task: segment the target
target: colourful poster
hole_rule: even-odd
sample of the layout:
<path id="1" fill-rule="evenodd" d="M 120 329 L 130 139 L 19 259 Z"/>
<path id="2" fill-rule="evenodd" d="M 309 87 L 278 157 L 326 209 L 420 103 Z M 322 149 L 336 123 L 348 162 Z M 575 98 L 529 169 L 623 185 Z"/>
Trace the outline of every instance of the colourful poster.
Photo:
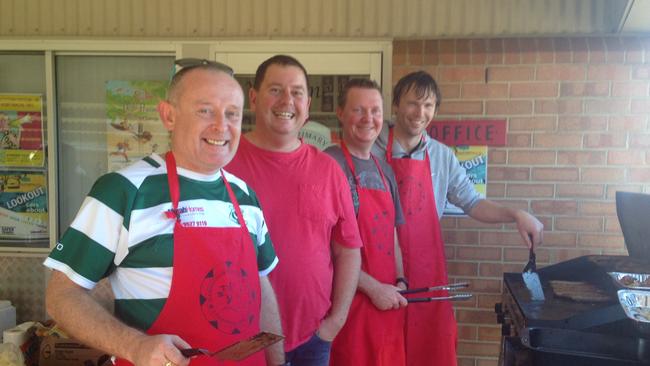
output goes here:
<path id="1" fill-rule="evenodd" d="M 159 118 L 156 107 L 160 100 L 164 99 L 168 83 L 163 81 L 108 81 L 106 85 L 107 111 L 107 147 L 108 171 L 114 171 L 120 169 L 152 153 L 163 153 L 169 149 L 169 137 Z"/>
<path id="2" fill-rule="evenodd" d="M 476 190 L 484 197 L 486 196 L 487 170 L 487 146 L 456 146 L 452 148 L 461 165 L 466 171 L 469 180 L 473 183 Z M 448 202 L 443 214 L 448 215 L 464 215 L 463 211 L 459 208 L 449 203 Z"/>
<path id="3" fill-rule="evenodd" d="M 42 112 L 42 95 L 22 94 L 0 94 L 0 167 L 44 167 L 44 144 Z"/>
<path id="4" fill-rule="evenodd" d="M 0 240 L 35 240 L 48 238 L 48 215 L 46 175 L 40 172 L 14 171 L 5 171 L 0 173 Z"/>

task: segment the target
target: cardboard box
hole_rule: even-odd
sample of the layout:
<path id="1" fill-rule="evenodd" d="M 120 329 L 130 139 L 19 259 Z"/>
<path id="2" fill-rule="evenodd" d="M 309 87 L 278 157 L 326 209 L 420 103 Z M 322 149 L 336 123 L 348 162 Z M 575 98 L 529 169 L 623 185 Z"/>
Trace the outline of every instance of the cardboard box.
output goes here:
<path id="1" fill-rule="evenodd" d="M 90 348 L 72 339 L 59 338 L 51 336 L 47 336 L 42 339 L 40 347 L 39 366 L 102 366 L 111 365 L 110 356 L 101 351 Z"/>

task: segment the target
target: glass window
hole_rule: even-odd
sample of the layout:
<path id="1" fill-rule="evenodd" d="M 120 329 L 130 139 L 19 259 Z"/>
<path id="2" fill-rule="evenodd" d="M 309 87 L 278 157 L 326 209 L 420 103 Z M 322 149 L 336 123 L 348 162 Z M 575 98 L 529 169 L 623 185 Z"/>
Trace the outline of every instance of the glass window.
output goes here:
<path id="1" fill-rule="evenodd" d="M 158 118 L 155 106 L 164 95 L 173 71 L 174 56 L 78 55 L 60 55 L 55 58 L 58 124 L 59 227 L 61 234 L 69 226 L 91 186 L 99 176 L 127 165 L 152 152 L 165 152 L 168 146 L 167 134 Z"/>
<path id="2" fill-rule="evenodd" d="M 45 103 L 45 57 L 43 52 L 0 52 L 0 248 L 49 248 L 48 205 L 48 178 L 46 149 L 47 123 Z"/>

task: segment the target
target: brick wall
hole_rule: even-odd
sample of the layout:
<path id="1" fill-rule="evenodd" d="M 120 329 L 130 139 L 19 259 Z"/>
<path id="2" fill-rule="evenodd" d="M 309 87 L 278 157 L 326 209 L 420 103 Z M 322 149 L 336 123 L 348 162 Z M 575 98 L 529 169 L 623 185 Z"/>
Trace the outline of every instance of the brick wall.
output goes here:
<path id="1" fill-rule="evenodd" d="M 509 206 L 527 209 L 545 224 L 544 244 L 537 251 L 538 264 L 545 265 L 588 254 L 626 254 L 616 214 L 614 196 L 617 190 L 650 192 L 650 129 L 648 125 L 650 110 L 650 37 L 570 38 L 422 40 L 395 41 L 393 58 L 393 83 L 408 72 L 423 69 L 434 75 L 442 90 L 442 103 L 437 118 L 507 118 L 507 146 L 489 149 L 487 194 L 489 198 Z M 513 225 L 485 225 L 467 218 L 444 218 L 443 222 L 450 275 L 455 280 L 469 280 L 475 297 L 472 301 L 456 304 L 456 315 L 459 325 L 459 365 L 480 366 L 496 365 L 501 334 L 492 309 L 502 290 L 502 272 L 520 272 L 529 255 Z"/>

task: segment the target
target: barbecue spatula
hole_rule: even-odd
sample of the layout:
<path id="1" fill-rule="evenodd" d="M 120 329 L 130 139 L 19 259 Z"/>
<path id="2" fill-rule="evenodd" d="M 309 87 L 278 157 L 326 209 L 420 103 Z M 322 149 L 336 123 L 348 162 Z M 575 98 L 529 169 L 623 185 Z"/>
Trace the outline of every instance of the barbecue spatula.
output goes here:
<path id="1" fill-rule="evenodd" d="M 539 277 L 538 273 L 536 271 L 536 256 L 534 250 L 534 246 L 532 236 L 529 236 L 531 242 L 531 246 L 529 252 L 529 260 L 523 270 L 522 275 L 525 284 L 529 291 L 531 295 L 532 300 L 537 301 L 541 301 L 545 300 L 544 294 Z"/>

